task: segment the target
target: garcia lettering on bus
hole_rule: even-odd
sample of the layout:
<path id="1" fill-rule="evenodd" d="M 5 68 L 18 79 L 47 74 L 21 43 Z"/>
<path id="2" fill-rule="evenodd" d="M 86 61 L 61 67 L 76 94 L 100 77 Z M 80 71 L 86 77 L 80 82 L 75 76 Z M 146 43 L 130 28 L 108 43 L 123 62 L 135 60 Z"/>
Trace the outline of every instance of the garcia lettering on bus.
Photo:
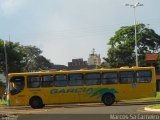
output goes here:
<path id="1" fill-rule="evenodd" d="M 70 88 L 64 89 L 66 88 L 62 89 L 53 89 L 49 92 L 52 94 L 63 93 L 79 93 L 83 92 L 90 93 L 94 92 L 94 89 L 92 88 Z"/>

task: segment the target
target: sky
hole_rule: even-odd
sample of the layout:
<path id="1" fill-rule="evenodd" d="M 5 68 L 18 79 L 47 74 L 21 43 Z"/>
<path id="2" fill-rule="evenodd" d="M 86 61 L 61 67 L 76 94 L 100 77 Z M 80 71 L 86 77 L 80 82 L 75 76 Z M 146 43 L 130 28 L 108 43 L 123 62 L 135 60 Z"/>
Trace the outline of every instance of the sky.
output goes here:
<path id="1" fill-rule="evenodd" d="M 86 61 L 93 48 L 95 48 L 97 54 L 100 54 L 102 58 L 107 56 L 107 50 L 111 47 L 106 44 L 112 36 L 113 37 L 115 33 L 120 27 L 134 24 L 134 19 L 133 8 L 125 6 L 126 3 L 133 4 L 140 2 L 145 6 L 137 7 L 136 10 L 136 19 L 138 23 L 142 23 L 146 24 L 149 28 L 154 29 L 157 34 L 160 34 L 160 13 L 159 15 L 160 7 L 160 0 L 0 0 L 0 39 L 8 40 L 10 35 L 10 40 L 14 42 L 19 42 L 23 45 L 32 45 L 36 46 L 42 50 L 45 57 L 55 64 L 61 64 L 65 65 L 73 59 L 82 58 Z"/>

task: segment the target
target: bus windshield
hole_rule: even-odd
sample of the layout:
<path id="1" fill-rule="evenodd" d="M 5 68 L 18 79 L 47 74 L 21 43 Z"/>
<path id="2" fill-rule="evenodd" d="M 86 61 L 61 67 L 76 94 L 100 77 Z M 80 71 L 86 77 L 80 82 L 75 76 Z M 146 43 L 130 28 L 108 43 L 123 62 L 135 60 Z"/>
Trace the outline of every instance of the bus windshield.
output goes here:
<path id="1" fill-rule="evenodd" d="M 10 85 L 10 91 L 11 95 L 13 95 L 17 94 L 23 90 L 24 88 L 24 77 L 18 77 L 20 76 L 11 78 Z"/>

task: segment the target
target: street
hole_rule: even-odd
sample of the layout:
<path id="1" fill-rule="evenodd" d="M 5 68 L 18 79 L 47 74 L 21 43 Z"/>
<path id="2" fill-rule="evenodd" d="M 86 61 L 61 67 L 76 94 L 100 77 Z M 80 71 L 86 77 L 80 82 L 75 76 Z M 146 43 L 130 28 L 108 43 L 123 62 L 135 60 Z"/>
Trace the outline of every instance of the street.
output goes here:
<path id="1" fill-rule="evenodd" d="M 149 112 L 144 110 L 144 107 L 151 104 L 156 104 L 153 102 L 148 102 L 146 103 L 117 103 L 112 106 L 105 106 L 102 104 L 97 103 L 83 104 L 73 104 L 57 105 L 53 105 L 47 106 L 43 109 L 33 109 L 28 106 L 10 107 L 0 107 L 0 112 L 1 110 L 2 114 L 12 114 L 17 116 L 18 118 L 18 120 L 48 120 L 52 119 L 69 120 L 74 119 L 78 120 L 83 119 L 89 119 L 96 120 L 102 118 L 100 119 L 105 119 L 110 117 L 110 115 L 115 114 L 160 114 L 160 112 L 154 113 L 156 112 Z"/>

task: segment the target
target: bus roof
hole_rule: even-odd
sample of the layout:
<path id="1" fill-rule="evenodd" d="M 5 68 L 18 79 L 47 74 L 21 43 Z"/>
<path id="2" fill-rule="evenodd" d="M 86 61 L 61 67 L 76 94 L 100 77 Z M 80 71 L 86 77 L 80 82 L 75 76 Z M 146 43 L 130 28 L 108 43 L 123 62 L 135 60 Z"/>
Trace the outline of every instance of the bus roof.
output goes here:
<path id="1" fill-rule="evenodd" d="M 18 75 L 26 76 L 24 75 L 38 75 L 43 74 L 41 75 L 46 74 L 63 74 L 78 73 L 82 73 L 97 72 L 104 72 L 115 71 L 119 71 L 134 70 L 141 70 L 154 69 L 154 67 L 121 67 L 119 68 L 107 68 L 93 69 L 87 69 L 73 70 L 58 70 L 60 71 L 56 70 L 44 70 L 33 72 L 25 72 L 17 73 L 13 73 L 7 74 L 10 76 L 15 75 L 19 76 Z"/>

